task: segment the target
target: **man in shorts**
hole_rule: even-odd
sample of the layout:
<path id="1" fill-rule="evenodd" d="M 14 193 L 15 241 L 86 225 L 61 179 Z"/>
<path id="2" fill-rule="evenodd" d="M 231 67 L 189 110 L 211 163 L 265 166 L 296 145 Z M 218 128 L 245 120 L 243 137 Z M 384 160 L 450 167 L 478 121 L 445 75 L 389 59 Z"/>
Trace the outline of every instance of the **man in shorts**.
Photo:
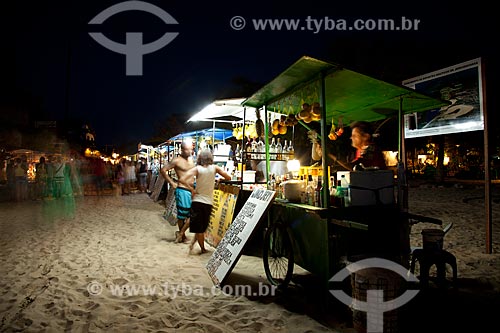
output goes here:
<path id="1" fill-rule="evenodd" d="M 194 185 L 194 177 L 190 177 L 189 179 L 182 179 L 187 172 L 194 167 L 192 156 L 192 143 L 184 140 L 181 144 L 181 154 L 173 159 L 164 167 L 160 171 L 161 174 L 171 187 L 175 188 L 175 194 L 177 210 L 177 222 L 179 230 L 176 234 L 176 238 L 175 242 L 180 243 L 186 241 L 187 239 L 184 231 L 186 230 L 189 225 L 189 220 L 191 205 L 191 192 L 190 188 Z M 178 181 L 174 181 L 167 173 L 173 168 L 176 173 Z"/>

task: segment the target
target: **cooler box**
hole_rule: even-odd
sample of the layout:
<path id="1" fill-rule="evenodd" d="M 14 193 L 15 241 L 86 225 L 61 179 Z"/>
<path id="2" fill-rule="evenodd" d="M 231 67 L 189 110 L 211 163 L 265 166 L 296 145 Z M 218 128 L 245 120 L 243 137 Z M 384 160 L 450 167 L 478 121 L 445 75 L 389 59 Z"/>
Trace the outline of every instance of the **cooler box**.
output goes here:
<path id="1" fill-rule="evenodd" d="M 374 170 L 372 171 L 356 171 L 350 172 L 350 205 L 355 206 L 374 205 L 381 204 L 386 205 L 395 203 L 394 194 L 394 175 L 392 170 Z"/>

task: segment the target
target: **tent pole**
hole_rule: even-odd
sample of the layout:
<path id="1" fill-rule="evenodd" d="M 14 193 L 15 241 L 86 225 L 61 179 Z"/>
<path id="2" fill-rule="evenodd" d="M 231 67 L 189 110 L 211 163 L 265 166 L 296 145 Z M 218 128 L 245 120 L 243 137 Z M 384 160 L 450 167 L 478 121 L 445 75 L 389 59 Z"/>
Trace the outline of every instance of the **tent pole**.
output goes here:
<path id="1" fill-rule="evenodd" d="M 406 160 L 404 130 L 403 97 L 400 98 L 398 117 L 398 153 L 397 176 L 397 196 L 398 194 L 397 202 L 400 212 L 404 213 L 408 212 L 408 187 L 406 175 Z M 410 243 L 410 227 L 408 218 L 400 218 L 400 225 L 399 229 L 400 237 L 400 249 L 401 261 L 405 267 L 409 265 L 409 256 L 411 252 Z"/>
<path id="2" fill-rule="evenodd" d="M 321 129 L 321 136 L 322 162 L 323 175 L 322 184 L 324 191 L 321 200 L 321 206 L 325 208 L 329 207 L 330 198 L 329 195 L 329 183 L 330 179 L 328 172 L 327 156 L 326 145 L 326 139 L 328 131 L 326 124 L 327 121 L 326 116 L 326 99 L 325 76 L 326 78 L 325 72 L 322 72 L 320 82 L 321 86 L 320 90 L 321 110 L 321 117 L 320 121 Z"/>
<path id="3" fill-rule="evenodd" d="M 483 123 L 484 131 L 483 129 L 484 145 L 484 156 L 485 188 L 484 186 L 485 194 L 485 206 L 486 228 L 486 253 L 491 255 L 492 251 L 492 217 L 491 194 L 490 161 L 488 131 L 488 127 L 486 103 L 486 85 L 485 78 L 486 80 L 484 63 L 480 61 L 480 68 L 481 72 L 480 75 L 481 83 L 480 87 L 482 96 L 483 118 Z"/>
<path id="4" fill-rule="evenodd" d="M 264 121 L 265 137 L 265 146 L 266 166 L 266 173 L 267 189 L 270 190 L 274 190 L 269 186 L 271 185 L 270 174 L 270 164 L 269 143 L 269 124 L 267 120 L 268 115 L 267 104 L 265 104 L 264 107 L 264 119 L 267 121 Z"/>

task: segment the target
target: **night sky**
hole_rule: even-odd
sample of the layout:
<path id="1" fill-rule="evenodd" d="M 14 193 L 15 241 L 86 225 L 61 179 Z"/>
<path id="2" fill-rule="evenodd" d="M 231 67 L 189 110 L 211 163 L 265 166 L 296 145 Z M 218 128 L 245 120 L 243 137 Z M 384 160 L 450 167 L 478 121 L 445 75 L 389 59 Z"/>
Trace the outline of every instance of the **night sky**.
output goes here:
<path id="1" fill-rule="evenodd" d="M 167 25 L 155 15 L 139 11 L 131 11 L 115 14 L 98 27 L 87 24 L 101 11 L 121 1 L 40 1 L 16 2 L 15 8 L 2 9 L 4 43 L 2 47 L 3 94 L 18 91 L 36 100 L 42 120 L 80 119 L 90 124 L 96 130 L 96 140 L 99 145 L 116 145 L 131 141 L 146 141 L 154 135 L 154 122 L 165 121 L 170 114 L 193 114 L 215 99 L 231 97 L 242 89 L 234 82 L 251 82 L 262 85 L 268 82 L 304 55 L 341 64 L 348 68 L 392 83 L 482 56 L 490 73 L 498 71 L 495 33 L 499 30 L 495 12 L 476 1 L 463 6 L 455 2 L 449 5 L 440 4 L 436 1 L 402 2 L 370 1 L 369 5 L 355 1 L 299 2 L 295 4 L 266 1 L 213 1 L 209 2 L 149 0 L 177 20 L 177 25 Z M 251 19 L 266 18 L 289 18 L 306 20 L 308 16 L 319 19 L 325 17 L 348 20 L 393 18 L 399 21 L 401 16 L 421 21 L 418 31 L 277 31 L 256 31 L 251 25 Z M 143 56 L 143 76 L 125 76 L 125 56 L 106 49 L 91 38 L 88 32 L 102 32 L 110 39 L 120 43 L 125 43 L 125 32 L 143 32 L 144 44 L 158 39 L 166 32 L 180 32 L 174 40 L 159 51 Z M 248 23 L 242 31 L 233 30 L 228 23 L 235 14 L 244 17 Z M 489 75 L 487 83 L 492 87 L 498 85 L 496 77 Z M 491 93 L 487 101 L 496 107 Z"/>

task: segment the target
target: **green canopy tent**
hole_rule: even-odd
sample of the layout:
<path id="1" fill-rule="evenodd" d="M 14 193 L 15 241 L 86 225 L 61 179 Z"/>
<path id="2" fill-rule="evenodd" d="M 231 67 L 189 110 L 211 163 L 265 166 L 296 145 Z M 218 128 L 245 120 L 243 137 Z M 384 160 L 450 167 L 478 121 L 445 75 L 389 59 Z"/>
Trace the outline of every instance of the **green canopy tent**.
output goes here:
<path id="1" fill-rule="evenodd" d="M 326 156 L 326 146 L 324 141 L 327 134 L 327 124 L 342 117 L 344 124 L 348 125 L 352 122 L 361 120 L 370 122 L 398 115 L 399 119 L 398 152 L 398 203 L 402 209 L 408 208 L 405 197 L 406 183 L 404 179 L 404 151 L 403 114 L 419 112 L 441 107 L 450 103 L 416 92 L 409 88 L 385 82 L 345 68 L 341 66 L 316 59 L 304 56 L 243 102 L 243 106 L 258 108 L 265 107 L 266 115 L 268 110 L 281 113 L 298 113 L 303 103 L 319 102 L 321 106 L 321 135 L 323 156 Z M 324 207 L 328 207 L 329 195 L 327 190 L 322 200 Z M 323 171 L 327 170 L 326 159 L 323 159 Z M 268 140 L 267 135 L 268 131 L 266 128 L 266 143 Z M 303 125 L 307 127 L 307 123 L 299 122 Z"/>

